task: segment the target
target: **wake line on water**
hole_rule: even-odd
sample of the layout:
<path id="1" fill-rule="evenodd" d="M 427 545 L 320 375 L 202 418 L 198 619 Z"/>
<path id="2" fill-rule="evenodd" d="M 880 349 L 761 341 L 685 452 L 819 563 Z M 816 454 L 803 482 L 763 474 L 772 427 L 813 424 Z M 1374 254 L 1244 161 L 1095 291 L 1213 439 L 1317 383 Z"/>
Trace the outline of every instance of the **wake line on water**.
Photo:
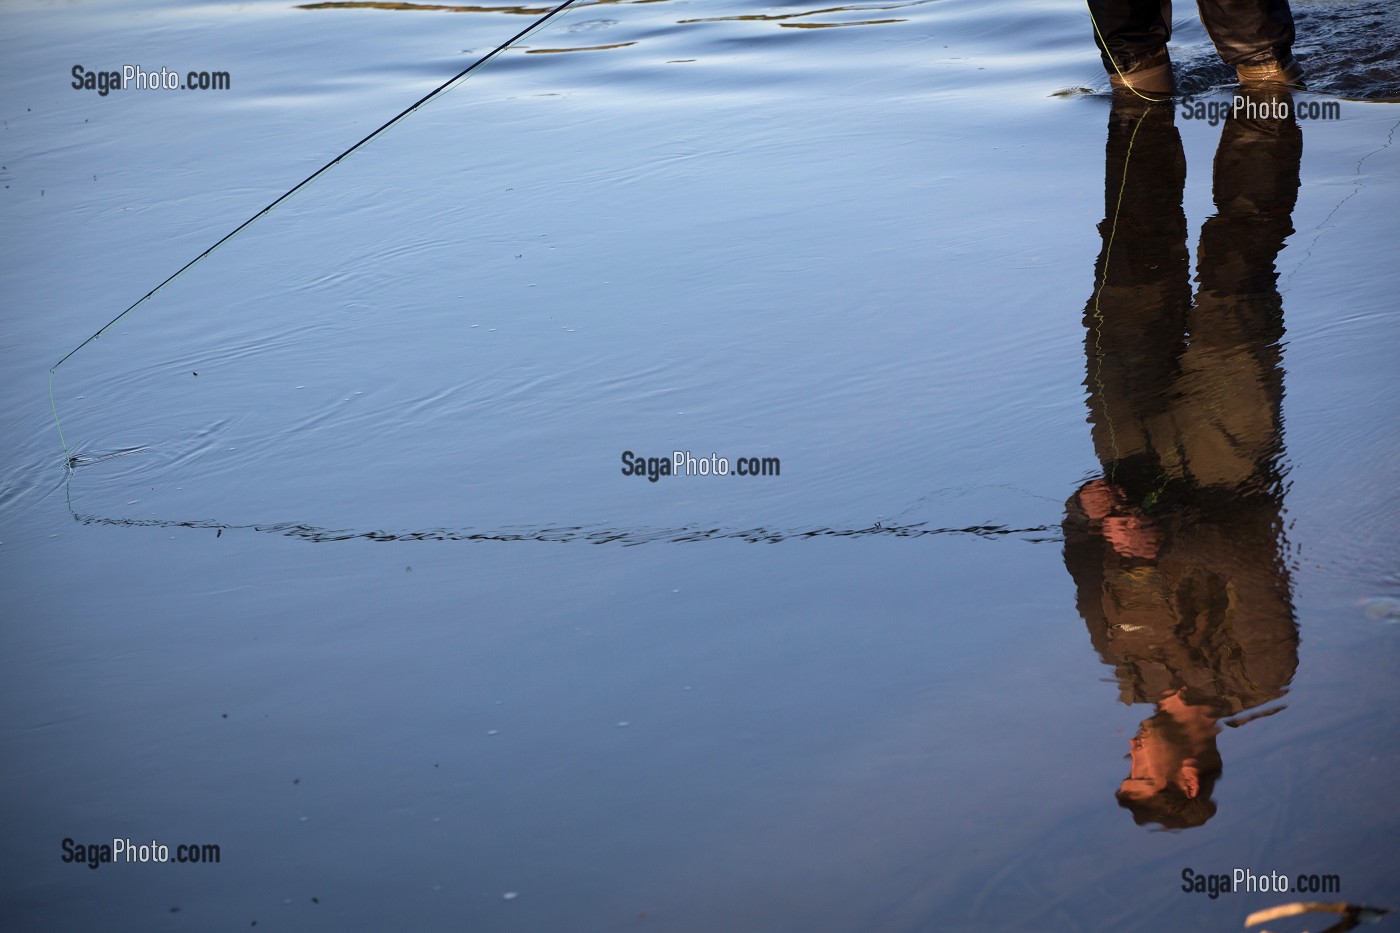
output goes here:
<path id="1" fill-rule="evenodd" d="M 327 528 L 300 522 L 237 523 L 214 520 L 136 519 L 83 514 L 74 507 L 71 486 L 75 466 L 93 465 L 150 449 L 149 447 L 128 448 L 93 457 L 72 457 L 63 485 L 68 512 L 78 524 L 114 527 L 214 530 L 217 537 L 225 531 L 250 531 L 321 543 L 360 540 L 380 542 L 428 541 L 524 542 L 613 544 L 632 546 L 650 543 L 690 543 L 719 540 L 735 540 L 750 543 L 768 543 L 825 538 L 863 538 L 880 536 L 905 539 L 958 535 L 964 535 L 993 540 L 1014 539 L 1034 544 L 1064 541 L 1060 523 L 1020 527 L 992 522 L 958 526 L 930 526 L 928 521 L 898 522 L 899 517 L 919 508 L 935 496 L 951 493 L 963 494 L 985 486 L 942 489 L 925 495 L 894 516 L 895 522 L 877 521 L 864 527 L 815 526 L 783 529 L 763 526 L 744 528 L 697 523 L 671 527 L 624 527 L 596 524 L 508 525 L 495 528 L 441 527 L 417 530 L 367 530 Z M 997 488 L 1026 492 L 1001 483 Z M 1036 499 L 1055 500 L 1029 493 Z"/>
<path id="2" fill-rule="evenodd" d="M 235 524 L 209 520 L 122 519 L 81 514 L 71 510 L 74 519 L 81 524 L 139 528 L 178 528 L 223 531 L 251 531 L 320 543 L 360 540 L 380 542 L 426 541 L 466 541 L 616 544 L 627 547 L 651 543 L 693 543 L 703 541 L 726 540 L 773 544 L 785 541 L 883 536 L 906 539 L 950 535 L 969 535 L 990 539 L 1014 538 L 1030 543 L 1057 543 L 1063 540 L 1059 524 L 1019 528 L 995 525 L 977 525 L 965 527 L 927 527 L 927 523 L 889 526 L 878 524 L 863 528 L 814 527 L 805 529 L 733 528 L 694 525 L 675 528 L 615 528 L 596 526 L 538 526 L 484 530 L 440 528 L 412 531 L 330 529 L 295 522 L 260 524 Z"/>
<path id="3" fill-rule="evenodd" d="M 930 527 L 928 521 L 886 524 L 878 521 L 868 526 L 849 528 L 825 526 L 785 529 L 764 527 L 740 528 L 697 523 L 673 527 L 622 527 L 593 524 L 567 525 L 519 525 L 494 528 L 440 527 L 418 530 L 366 530 L 326 528 L 299 522 L 237 523 L 212 520 L 138 519 L 82 514 L 73 506 L 70 469 L 63 485 L 69 513 L 79 524 L 131 528 L 161 528 L 215 531 L 218 537 L 225 531 L 250 531 L 321 543 L 361 540 L 382 542 L 441 541 L 580 543 L 634 546 L 651 543 L 689 543 L 720 540 L 735 540 L 750 543 L 768 543 L 825 538 L 851 538 L 884 537 L 908 539 L 965 534 L 985 539 L 1018 539 L 1032 544 L 1063 541 L 1060 524 L 1018 527 L 995 523 Z M 136 447 L 85 461 L 95 463 L 147 449 Z"/>

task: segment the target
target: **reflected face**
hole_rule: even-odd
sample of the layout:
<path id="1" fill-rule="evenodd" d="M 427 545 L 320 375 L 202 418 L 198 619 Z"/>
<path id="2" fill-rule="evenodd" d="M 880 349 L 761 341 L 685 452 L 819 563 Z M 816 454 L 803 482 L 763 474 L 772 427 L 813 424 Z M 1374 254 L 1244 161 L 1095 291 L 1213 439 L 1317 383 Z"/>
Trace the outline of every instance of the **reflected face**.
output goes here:
<path id="1" fill-rule="evenodd" d="M 1154 796 L 1171 784 L 1190 798 L 1195 798 L 1200 790 L 1200 775 L 1197 758 L 1183 755 L 1182 751 L 1162 734 L 1156 724 L 1149 720 L 1142 724 L 1131 745 L 1130 758 L 1131 764 L 1129 777 L 1120 784 L 1119 795 L 1134 800 L 1143 800 Z"/>
<path id="2" fill-rule="evenodd" d="M 1187 704 L 1180 690 L 1164 697 L 1157 702 L 1158 713 L 1143 722 L 1131 745 L 1129 777 L 1121 783 L 1119 795 L 1131 800 L 1143 800 L 1153 796 L 1169 786 L 1173 786 L 1189 799 L 1197 798 L 1202 786 L 1199 756 L 1210 747 L 1218 730 L 1215 720 L 1208 708 Z M 1177 733 L 1174 739 L 1163 730 L 1163 720 L 1172 722 Z"/>

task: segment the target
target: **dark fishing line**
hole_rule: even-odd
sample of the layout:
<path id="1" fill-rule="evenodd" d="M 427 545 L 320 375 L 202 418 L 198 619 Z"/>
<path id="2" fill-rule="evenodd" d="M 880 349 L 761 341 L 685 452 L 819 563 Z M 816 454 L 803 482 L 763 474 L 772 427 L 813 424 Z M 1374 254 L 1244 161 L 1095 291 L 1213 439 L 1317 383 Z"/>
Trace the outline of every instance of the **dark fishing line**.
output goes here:
<path id="1" fill-rule="evenodd" d="M 73 458 L 69 453 L 59 420 L 53 393 L 53 382 L 56 369 L 71 357 L 171 282 L 254 222 L 355 151 L 483 65 L 558 14 L 579 0 L 565 0 L 554 8 L 416 101 L 358 141 L 257 212 L 153 288 L 72 350 L 51 367 L 49 385 L 51 405 L 67 462 L 71 467 Z"/>
<path id="2" fill-rule="evenodd" d="M 848 527 L 822 525 L 793 528 L 760 526 L 750 527 L 698 524 L 667 527 L 635 527 L 596 525 L 532 525 L 493 527 L 440 527 L 413 530 L 330 528 L 299 522 L 235 523 L 209 519 L 189 520 L 122 518 L 80 513 L 73 506 L 70 484 L 65 481 L 65 492 L 69 513 L 78 524 L 110 527 L 215 530 L 218 537 L 224 531 L 253 531 L 317 544 L 361 540 L 383 543 L 437 541 L 464 542 L 532 542 L 562 544 L 572 543 L 629 547 L 647 544 L 680 544 L 725 540 L 770 544 L 817 539 L 882 537 L 905 539 L 965 535 L 991 540 L 1017 540 L 1031 544 L 1058 543 L 1064 539 L 1059 524 L 1018 527 L 993 523 L 964 526 L 933 526 L 926 522 Z"/>

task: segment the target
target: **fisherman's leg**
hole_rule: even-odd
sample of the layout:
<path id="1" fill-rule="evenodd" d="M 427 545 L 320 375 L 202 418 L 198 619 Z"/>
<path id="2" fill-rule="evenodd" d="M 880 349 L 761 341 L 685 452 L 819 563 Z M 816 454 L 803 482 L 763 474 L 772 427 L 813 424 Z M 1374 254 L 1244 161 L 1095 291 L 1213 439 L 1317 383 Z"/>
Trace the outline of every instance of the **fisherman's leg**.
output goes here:
<path id="1" fill-rule="evenodd" d="M 1241 83 L 1301 84 L 1303 69 L 1292 56 L 1291 51 L 1295 38 L 1294 24 L 1288 0 L 1198 0 L 1202 21 L 1218 52 L 1226 64 L 1236 67 Z"/>
<path id="2" fill-rule="evenodd" d="M 1171 35 L 1171 0 L 1087 0 L 1093 24 L 1095 42 L 1100 51 L 1103 64 L 1115 87 L 1132 87 L 1139 90 L 1168 93 L 1172 90 L 1170 64 L 1165 47 Z"/>

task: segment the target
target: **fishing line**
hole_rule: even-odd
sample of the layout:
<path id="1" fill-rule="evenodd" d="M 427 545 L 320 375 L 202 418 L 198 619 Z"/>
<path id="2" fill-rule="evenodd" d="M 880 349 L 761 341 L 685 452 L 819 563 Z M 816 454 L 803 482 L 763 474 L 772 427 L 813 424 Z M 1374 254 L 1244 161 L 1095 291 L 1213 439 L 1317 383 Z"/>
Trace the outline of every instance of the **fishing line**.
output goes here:
<path id="1" fill-rule="evenodd" d="M 652 543 L 679 544 L 723 540 L 770 544 L 824 538 L 850 539 L 877 536 L 902 539 L 970 535 L 989 540 L 1017 540 L 1034 545 L 1062 541 L 1059 523 L 1020 527 L 998 524 L 934 527 L 925 522 L 886 525 L 879 523 L 862 527 L 817 526 L 789 528 L 689 525 L 673 527 L 615 527 L 600 525 L 558 525 L 445 528 L 400 531 L 326 528 L 299 522 L 240 524 L 208 520 L 128 519 L 78 513 L 73 505 L 69 480 L 64 483 L 68 509 L 73 519 L 81 524 L 113 527 L 214 530 L 219 537 L 224 530 L 257 532 L 319 543 L 365 540 L 382 543 L 433 541 L 579 543 L 628 547 Z"/>
<path id="2" fill-rule="evenodd" d="M 579 0 L 564 0 L 560 4 L 447 80 L 394 116 L 261 209 L 156 286 L 70 351 L 51 367 L 49 385 L 51 405 L 65 455 L 65 461 L 71 468 L 73 459 L 66 444 L 59 419 L 53 392 L 54 375 L 59 366 L 153 296 L 171 282 L 254 222 L 358 149 L 431 100 L 468 76 L 474 71 L 572 5 Z"/>
<path id="3" fill-rule="evenodd" d="M 1279 288 L 1280 293 L 1286 293 L 1295 275 L 1312 256 L 1313 251 L 1324 234 L 1331 229 L 1328 225 L 1332 218 L 1345 204 L 1359 193 L 1363 185 L 1365 178 L 1361 171 L 1363 163 L 1372 156 L 1390 147 L 1394 140 L 1395 133 L 1400 127 L 1399 121 L 1390 130 L 1385 143 L 1362 157 L 1358 162 L 1354 173 L 1356 180 L 1352 191 L 1340 200 L 1320 223 L 1314 228 L 1317 233 L 1306 249 L 1304 255 L 1290 272 Z"/>

